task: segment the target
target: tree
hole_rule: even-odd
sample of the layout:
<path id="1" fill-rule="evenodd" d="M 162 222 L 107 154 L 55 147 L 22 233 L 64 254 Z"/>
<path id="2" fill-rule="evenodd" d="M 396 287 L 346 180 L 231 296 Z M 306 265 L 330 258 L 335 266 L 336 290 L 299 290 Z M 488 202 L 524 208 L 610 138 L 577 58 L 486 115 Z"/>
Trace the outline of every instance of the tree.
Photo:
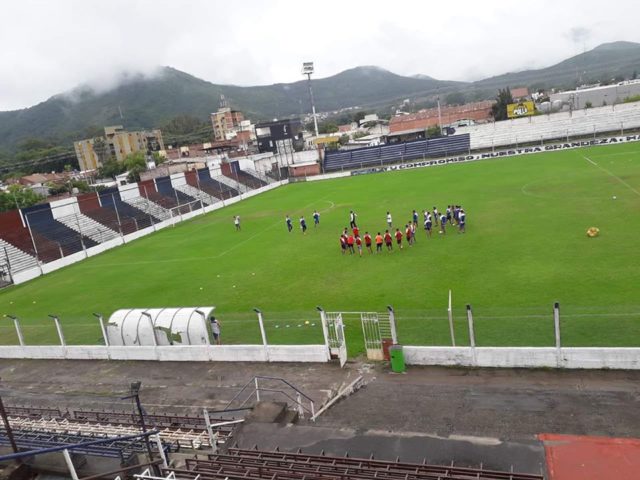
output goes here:
<path id="1" fill-rule="evenodd" d="M 19 184 L 10 185 L 6 192 L 0 191 L 0 211 L 6 211 L 18 208 L 25 208 L 36 204 L 43 198 L 32 190 Z"/>
<path id="2" fill-rule="evenodd" d="M 325 122 L 320 125 L 319 125 L 318 129 L 320 134 L 327 134 L 334 133 L 338 131 L 338 125 L 332 122 Z"/>
<path id="3" fill-rule="evenodd" d="M 427 139 L 437 138 L 442 136 L 441 129 L 439 125 L 434 125 L 432 126 L 427 128 L 425 135 Z"/>
<path id="4" fill-rule="evenodd" d="M 585 104 L 584 108 L 587 109 L 592 108 L 592 102 L 588 101 Z"/>
<path id="5" fill-rule="evenodd" d="M 147 166 L 146 159 L 144 153 L 140 151 L 129 154 L 124 160 L 123 163 L 127 171 L 129 172 L 128 177 L 128 182 L 136 182 L 140 180 L 140 173 L 147 170 Z"/>
<path id="6" fill-rule="evenodd" d="M 514 101 L 511 93 L 509 87 L 499 90 L 496 100 L 491 109 L 491 114 L 495 121 L 505 120 L 508 118 L 507 111 L 507 105 L 515 102 Z"/>
<path id="7" fill-rule="evenodd" d="M 367 112 L 365 111 L 357 111 L 353 116 L 353 121 L 359 124 L 360 121 L 364 119 L 367 114 Z"/>
<path id="8" fill-rule="evenodd" d="M 110 178 L 115 179 L 116 176 L 124 172 L 125 168 L 124 164 L 114 159 L 110 159 L 103 164 L 98 170 L 98 176 L 101 178 Z"/>
<path id="9" fill-rule="evenodd" d="M 344 134 L 340 136 L 339 141 L 340 145 L 344 145 L 348 143 L 350 139 L 348 135 L 346 134 Z"/>
<path id="10" fill-rule="evenodd" d="M 159 152 L 152 152 L 152 158 L 156 165 L 157 166 L 163 163 L 167 160 L 166 157 L 162 156 Z"/>
<path id="11" fill-rule="evenodd" d="M 193 133 L 203 128 L 207 124 L 199 118 L 187 114 L 174 117 L 161 127 L 162 131 L 174 135 L 183 135 Z"/>

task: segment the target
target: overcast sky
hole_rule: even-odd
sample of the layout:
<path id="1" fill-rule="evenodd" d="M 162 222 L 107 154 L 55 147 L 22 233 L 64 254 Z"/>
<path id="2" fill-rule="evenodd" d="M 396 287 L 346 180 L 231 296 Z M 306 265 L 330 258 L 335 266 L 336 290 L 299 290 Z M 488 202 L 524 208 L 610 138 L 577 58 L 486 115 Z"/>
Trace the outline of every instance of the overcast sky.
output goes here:
<path id="1" fill-rule="evenodd" d="M 523 2 L 510 0 L 405 1 L 351 0 L 312 2 L 299 1 L 135 0 L 1 0 L 0 41 L 0 110 L 24 108 L 85 82 L 104 89 L 113 85 L 120 71 L 152 72 L 156 65 L 169 65 L 211 82 L 250 85 L 300 80 L 301 61 L 315 61 L 318 78 L 360 65 L 376 65 L 404 75 L 423 73 L 440 79 L 472 80 L 509 71 L 546 66 L 605 42 L 619 40 L 640 41 L 638 26 L 639 0 L 619 0 L 610 4 L 592 0 L 546 0 Z"/>

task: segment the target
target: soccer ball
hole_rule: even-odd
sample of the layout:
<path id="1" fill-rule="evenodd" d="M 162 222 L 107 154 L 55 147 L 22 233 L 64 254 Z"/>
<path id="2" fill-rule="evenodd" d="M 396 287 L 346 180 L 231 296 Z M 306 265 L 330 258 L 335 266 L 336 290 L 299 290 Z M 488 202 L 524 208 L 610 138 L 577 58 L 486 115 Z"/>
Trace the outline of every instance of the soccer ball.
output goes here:
<path id="1" fill-rule="evenodd" d="M 305 320 L 305 325 L 309 325 L 310 322 L 307 320 L 306 322 Z"/>
<path id="2" fill-rule="evenodd" d="M 618 197 L 614 195 L 612 198 L 614 200 L 618 199 L 616 198 Z"/>

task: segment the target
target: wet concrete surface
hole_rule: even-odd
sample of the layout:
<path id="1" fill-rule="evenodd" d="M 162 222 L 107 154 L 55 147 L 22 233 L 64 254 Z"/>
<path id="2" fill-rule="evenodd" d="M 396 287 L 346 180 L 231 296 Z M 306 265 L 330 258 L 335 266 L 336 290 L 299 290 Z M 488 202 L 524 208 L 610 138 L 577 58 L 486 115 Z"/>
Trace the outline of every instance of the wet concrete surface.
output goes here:
<path id="1" fill-rule="evenodd" d="M 142 380 L 141 399 L 147 410 L 196 414 L 204 407 L 215 410 L 222 408 L 256 375 L 283 377 L 316 401 L 316 409 L 361 374 L 366 386 L 329 408 L 314 424 L 307 419 L 292 427 L 268 424 L 245 424 L 233 439 L 242 447 L 279 448 L 294 451 L 302 447 L 305 452 L 341 455 L 348 450 L 351 456 L 368 457 L 372 452 L 376 458 L 446 464 L 453 460 L 456 465 L 492 468 L 539 473 L 544 463 L 544 450 L 535 435 L 546 433 L 640 437 L 640 419 L 636 413 L 640 398 L 640 371 L 583 371 L 472 369 L 433 367 L 410 367 L 405 374 L 391 374 L 385 364 L 350 363 L 342 370 L 335 364 L 303 364 L 69 361 L 0 360 L 0 392 L 7 405 L 27 404 L 37 406 L 78 407 L 98 409 L 131 409 L 131 404 L 118 399 L 127 394 L 130 381 Z M 244 394 L 232 406 L 237 406 L 244 398 Z M 270 400 L 283 400 L 272 394 Z"/>
<path id="2" fill-rule="evenodd" d="M 423 368 L 412 367 L 404 375 L 393 374 L 378 367 L 370 373 L 370 382 L 355 394 L 337 404 L 318 420 L 319 425 L 370 429 L 423 432 L 439 436 L 464 435 L 505 439 L 533 439 L 537 434 L 550 432 L 589 435 L 632 437 L 640 436 L 640 420 L 634 412 L 640 400 L 640 372 L 472 369 L 427 367 Z"/>

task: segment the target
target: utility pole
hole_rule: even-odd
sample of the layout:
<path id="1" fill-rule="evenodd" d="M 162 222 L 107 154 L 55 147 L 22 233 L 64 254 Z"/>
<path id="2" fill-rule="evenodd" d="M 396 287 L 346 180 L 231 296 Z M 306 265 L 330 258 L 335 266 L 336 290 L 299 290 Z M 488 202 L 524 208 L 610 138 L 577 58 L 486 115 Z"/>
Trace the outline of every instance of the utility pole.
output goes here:
<path id="1" fill-rule="evenodd" d="M 312 110 L 312 114 L 314 123 L 315 135 L 317 137 L 319 136 L 317 119 L 316 114 L 313 92 L 312 89 L 311 76 L 314 72 L 314 62 L 304 62 L 302 68 L 302 74 L 307 75 L 308 81 L 308 86 L 311 104 Z"/>
<path id="2" fill-rule="evenodd" d="M 136 404 L 137 409 L 139 416 L 141 428 L 144 434 L 147 432 L 146 423 L 145 424 L 144 414 L 139 396 L 139 393 L 141 385 L 141 381 L 135 381 L 130 384 L 131 395 L 122 398 L 122 400 L 129 399 L 133 398 Z M 150 464 L 153 460 L 153 455 L 148 435 L 144 439 Z M 155 473 L 159 473 L 156 470 L 155 465 L 152 465 L 153 469 Z"/>

